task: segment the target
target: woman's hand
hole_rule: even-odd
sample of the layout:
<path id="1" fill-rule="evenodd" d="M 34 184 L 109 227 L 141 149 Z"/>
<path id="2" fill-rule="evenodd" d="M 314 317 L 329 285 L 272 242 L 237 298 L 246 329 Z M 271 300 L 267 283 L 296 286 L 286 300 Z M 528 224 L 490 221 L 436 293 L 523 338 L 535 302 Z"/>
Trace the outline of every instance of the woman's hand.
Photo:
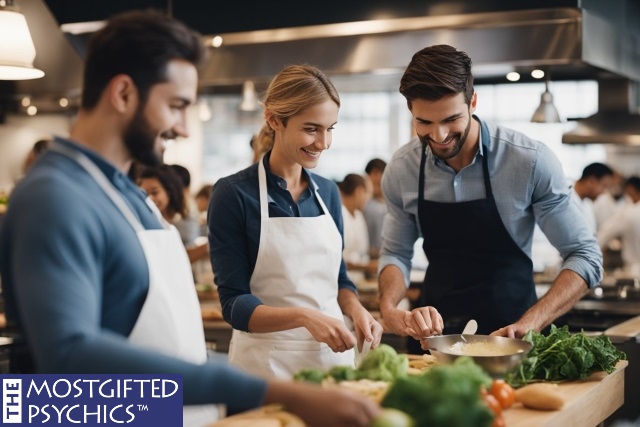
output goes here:
<path id="1" fill-rule="evenodd" d="M 335 352 L 343 352 L 353 348 L 356 343 L 355 337 L 347 328 L 342 320 L 334 318 L 313 310 L 308 310 L 304 325 L 316 341 L 325 343 Z"/>
<path id="2" fill-rule="evenodd" d="M 375 320 L 371 314 L 363 307 L 358 310 L 353 310 L 356 312 L 351 314 L 351 316 L 354 326 L 358 347 L 360 351 L 363 347 L 364 340 L 371 342 L 371 348 L 376 348 L 380 343 L 383 331 L 383 328 L 379 322 Z"/>

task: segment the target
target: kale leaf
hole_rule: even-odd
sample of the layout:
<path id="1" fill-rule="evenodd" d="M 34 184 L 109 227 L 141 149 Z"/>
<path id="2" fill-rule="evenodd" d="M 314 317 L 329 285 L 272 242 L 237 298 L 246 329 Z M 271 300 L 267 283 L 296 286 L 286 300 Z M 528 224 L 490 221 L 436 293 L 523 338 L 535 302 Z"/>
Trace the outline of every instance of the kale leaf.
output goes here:
<path id="1" fill-rule="evenodd" d="M 548 336 L 530 330 L 522 339 L 533 344 L 533 348 L 515 371 L 507 375 L 506 379 L 509 384 L 515 387 L 519 387 L 536 380 L 556 381 L 585 379 L 596 371 L 614 372 L 616 363 L 620 360 L 626 360 L 626 354 L 618 350 L 606 335 L 590 336 L 585 335 L 584 331 L 574 334 L 569 332 L 568 326 L 557 327 L 552 324 Z"/>

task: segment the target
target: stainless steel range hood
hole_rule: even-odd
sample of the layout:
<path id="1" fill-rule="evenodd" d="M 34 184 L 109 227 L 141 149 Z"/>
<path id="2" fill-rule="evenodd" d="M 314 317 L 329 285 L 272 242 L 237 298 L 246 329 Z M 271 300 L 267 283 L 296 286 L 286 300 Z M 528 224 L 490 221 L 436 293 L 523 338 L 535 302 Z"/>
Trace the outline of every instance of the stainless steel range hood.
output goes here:
<path id="1" fill-rule="evenodd" d="M 640 84 L 626 79 L 599 80 L 598 97 L 598 112 L 588 118 L 578 121 L 576 127 L 563 135 L 562 142 L 568 144 L 614 144 L 640 146 Z"/>
<path id="2" fill-rule="evenodd" d="M 238 85 L 245 80 L 267 80 L 288 63 L 304 61 L 317 65 L 332 75 L 395 71 L 399 73 L 404 69 L 415 52 L 428 45 L 443 43 L 452 45 L 469 53 L 474 63 L 475 73 L 479 78 L 503 77 L 508 69 L 529 70 L 533 67 L 548 67 L 556 79 L 583 79 L 614 75 L 633 79 L 640 77 L 640 47 L 636 41 L 639 37 L 623 22 L 616 22 L 613 16 L 579 7 L 463 14 L 377 20 L 239 33 L 221 34 L 224 43 L 219 47 L 210 49 L 211 58 L 201 77 L 203 86 Z M 614 10 L 631 3 L 631 0 L 612 0 Z"/>

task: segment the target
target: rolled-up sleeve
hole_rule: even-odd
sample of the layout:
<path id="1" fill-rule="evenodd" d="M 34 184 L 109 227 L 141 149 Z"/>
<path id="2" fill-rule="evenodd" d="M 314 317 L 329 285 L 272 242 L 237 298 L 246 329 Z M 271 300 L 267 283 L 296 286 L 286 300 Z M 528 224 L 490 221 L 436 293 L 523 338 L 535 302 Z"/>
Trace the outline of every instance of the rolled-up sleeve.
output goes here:
<path id="1" fill-rule="evenodd" d="M 562 269 L 568 269 L 574 271 L 584 279 L 590 287 L 596 286 L 602 279 L 603 270 L 602 265 L 603 260 L 602 253 L 595 238 L 588 225 L 586 219 L 575 204 L 571 202 L 571 196 L 561 164 L 557 158 L 548 147 L 542 145 L 538 153 L 533 171 L 533 188 L 532 205 L 538 224 L 551 243 L 559 252 L 563 260 Z"/>

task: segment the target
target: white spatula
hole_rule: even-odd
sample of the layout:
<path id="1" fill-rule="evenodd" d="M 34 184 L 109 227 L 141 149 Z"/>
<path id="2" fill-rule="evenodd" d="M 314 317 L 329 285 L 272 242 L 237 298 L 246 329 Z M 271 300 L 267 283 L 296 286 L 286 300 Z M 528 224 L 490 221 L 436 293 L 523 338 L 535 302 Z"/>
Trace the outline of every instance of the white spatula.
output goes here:
<path id="1" fill-rule="evenodd" d="M 473 319 L 472 319 L 468 321 L 468 322 L 465 326 L 462 332 L 461 336 L 462 340 L 466 342 L 466 340 L 463 335 L 472 335 L 476 333 L 478 326 L 477 322 Z"/>

